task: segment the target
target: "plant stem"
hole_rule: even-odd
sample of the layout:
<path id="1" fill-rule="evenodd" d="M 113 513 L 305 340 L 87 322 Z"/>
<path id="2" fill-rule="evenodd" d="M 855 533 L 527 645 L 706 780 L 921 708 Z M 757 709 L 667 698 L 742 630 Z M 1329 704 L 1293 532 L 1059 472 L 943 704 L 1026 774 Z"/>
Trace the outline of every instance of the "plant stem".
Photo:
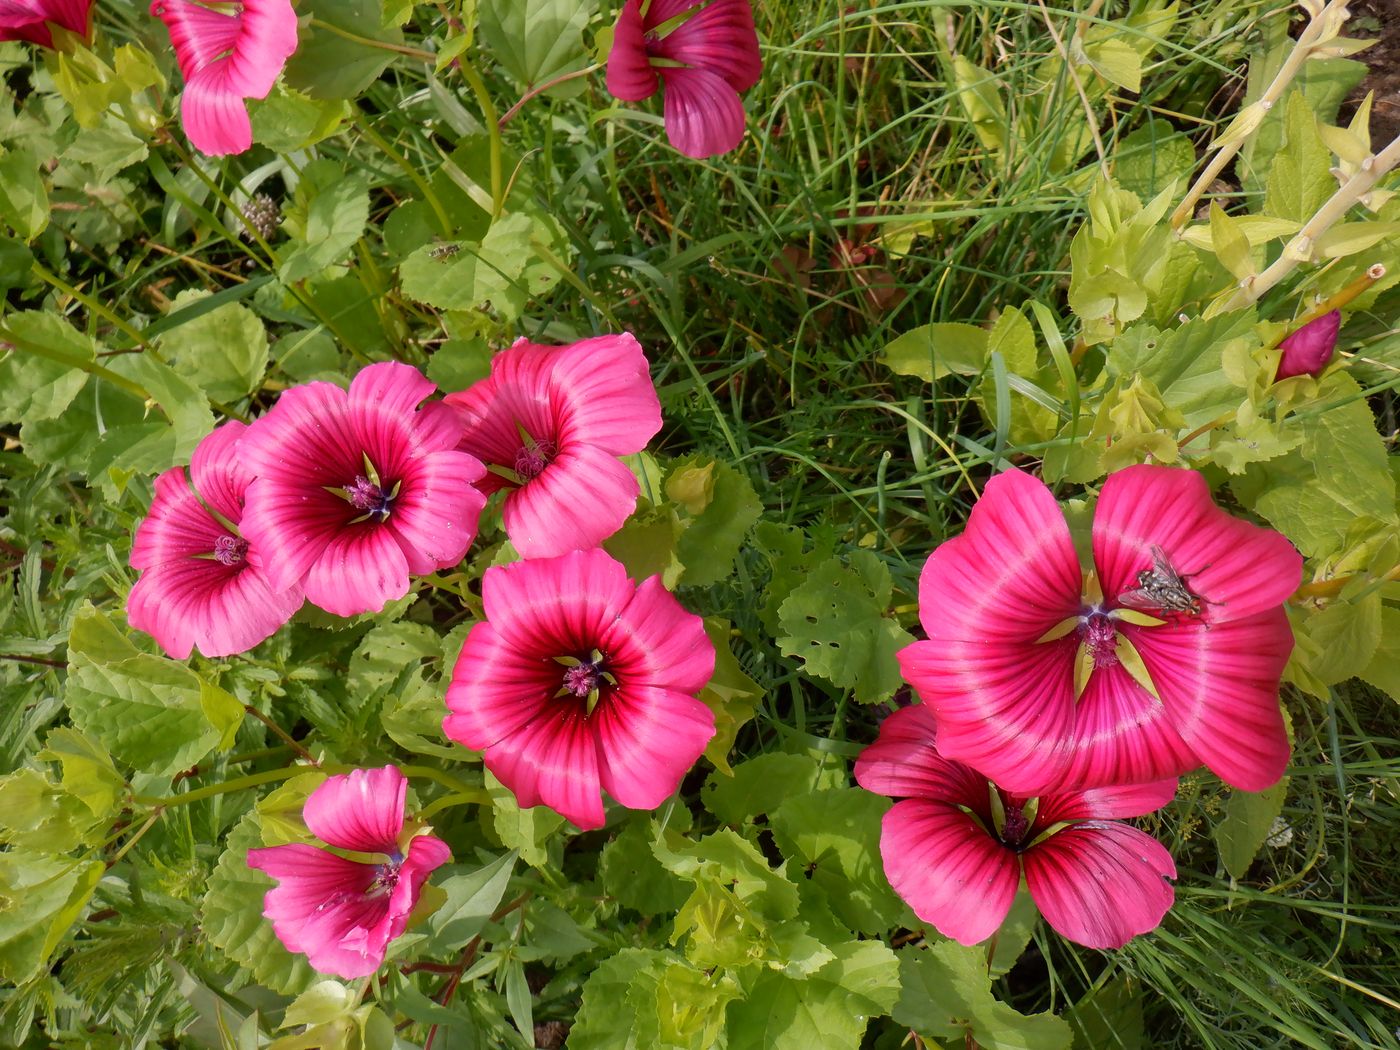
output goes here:
<path id="1" fill-rule="evenodd" d="M 437 58 L 432 52 L 357 35 L 328 22 L 313 18 L 311 23 L 312 29 L 322 29 L 348 40 L 364 46 L 396 53 L 431 63 L 435 63 Z"/>
<path id="2" fill-rule="evenodd" d="M 31 343 L 17 336 L 9 329 L 0 326 L 0 344 L 8 344 L 13 348 L 45 358 L 66 366 L 84 371 L 108 382 L 145 401 L 153 400 L 148 391 L 134 381 L 94 362 L 71 357 L 57 350 Z"/>
<path id="3" fill-rule="evenodd" d="M 319 767 L 319 761 L 304 747 L 273 721 L 252 705 L 244 704 L 245 711 L 263 724 L 302 758 L 312 766 Z"/>
<path id="4" fill-rule="evenodd" d="M 1261 273 L 1245 281 L 1223 308 L 1226 312 L 1254 303 L 1277 284 L 1303 261 L 1311 259 L 1315 242 L 1337 222 L 1388 173 L 1400 163 L 1400 135 L 1383 150 L 1363 162 L 1359 170 L 1326 201 L 1288 244 L 1277 260 Z"/>
<path id="5" fill-rule="evenodd" d="M 188 804 L 225 794 L 287 779 L 309 771 L 308 767 L 297 765 L 247 775 L 187 792 L 163 798 L 136 796 L 133 800 L 139 804 L 162 808 Z"/>
<path id="6" fill-rule="evenodd" d="M 593 73 L 602 68 L 602 64 L 595 64 L 588 67 L 559 75 L 530 89 L 501 116 L 497 123 L 498 128 L 503 129 L 513 116 L 529 101 L 538 95 L 558 85 Z"/>
<path id="7" fill-rule="evenodd" d="M 137 346 L 144 347 L 148 344 L 140 332 L 101 303 L 76 289 L 35 261 L 31 263 L 30 270 L 57 290 L 79 302 L 91 313 L 102 317 L 121 331 Z"/>
<path id="8" fill-rule="evenodd" d="M 458 59 L 453 62 L 477 99 L 489 136 L 489 156 L 491 192 L 493 204 L 492 221 L 499 217 L 503 209 L 505 196 L 504 191 L 501 130 L 496 108 L 482 79 L 473 66 L 468 62 Z"/>
<path id="9" fill-rule="evenodd" d="M 157 806 L 138 830 L 125 842 L 121 848 L 111 859 L 106 862 L 106 867 L 110 869 L 115 866 L 154 825 L 164 812 L 164 806 Z"/>

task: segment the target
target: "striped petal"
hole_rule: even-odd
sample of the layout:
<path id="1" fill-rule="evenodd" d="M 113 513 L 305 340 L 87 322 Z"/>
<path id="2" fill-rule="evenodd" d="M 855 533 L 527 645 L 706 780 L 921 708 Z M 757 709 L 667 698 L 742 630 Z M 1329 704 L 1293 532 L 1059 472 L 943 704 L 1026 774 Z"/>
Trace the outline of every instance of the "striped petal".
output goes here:
<path id="1" fill-rule="evenodd" d="M 391 765 L 376 769 L 355 769 L 348 774 L 331 776 L 311 793 L 303 807 L 303 819 L 313 834 L 331 845 L 345 849 L 373 853 L 394 853 L 397 849 L 397 841 L 402 830 L 407 781 L 398 768 Z"/>
<path id="2" fill-rule="evenodd" d="M 664 67 L 660 70 L 665 86 L 663 103 L 665 129 L 668 140 L 677 151 L 691 158 L 702 159 L 734 150 L 742 139 L 745 128 L 745 112 L 738 92 L 716 73 L 702 68 Z"/>
<path id="3" fill-rule="evenodd" d="M 683 779 L 715 734 L 715 716 L 708 706 L 691 695 L 674 689 L 629 686 L 610 691 L 595 710 L 592 720 L 599 748 L 601 785 L 616 801 L 629 808 L 647 810 L 655 808 L 675 792 Z"/>
<path id="4" fill-rule="evenodd" d="M 876 742 L 865 748 L 855 762 L 854 775 L 857 783 L 866 790 L 896 798 L 920 798 L 967 807 L 990 823 L 991 813 L 987 779 L 967 766 L 945 759 L 935 747 L 936 723 L 930 708 L 923 704 L 916 704 L 896 711 L 882 722 Z"/>

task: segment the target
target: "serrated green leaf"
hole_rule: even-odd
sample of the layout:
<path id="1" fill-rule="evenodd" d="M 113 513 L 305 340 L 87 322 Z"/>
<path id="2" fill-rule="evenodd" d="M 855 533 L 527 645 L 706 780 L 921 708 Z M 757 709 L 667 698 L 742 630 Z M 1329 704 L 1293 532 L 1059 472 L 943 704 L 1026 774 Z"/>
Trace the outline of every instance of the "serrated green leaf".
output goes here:
<path id="1" fill-rule="evenodd" d="M 248 849 L 262 846 L 258 813 L 249 811 L 228 835 L 225 848 L 209 880 L 209 888 L 201 906 L 200 927 L 207 940 L 250 973 L 257 981 L 285 995 L 297 995 L 311 985 L 319 976 L 311 967 L 304 956 L 289 953 L 276 937 L 271 924 L 262 917 L 264 895 L 276 884 L 271 878 L 246 864 Z"/>
<path id="2" fill-rule="evenodd" d="M 1213 831 L 1222 863 L 1233 879 L 1243 879 L 1247 874 L 1254 857 L 1272 832 L 1273 821 L 1280 815 L 1286 797 L 1288 778 L 1285 777 L 1277 784 L 1261 792 L 1248 792 L 1233 790 L 1227 803 L 1224 817 Z"/>
<path id="3" fill-rule="evenodd" d="M 983 948 L 944 942 L 925 949 L 909 949 L 899 953 L 901 988 L 899 1000 L 891 1013 L 897 1023 L 910 1027 L 926 1038 L 959 1039 L 970 1038 L 985 1050 L 1070 1050 L 1072 1031 L 1065 1021 L 1049 1012 L 1024 1016 L 992 995 Z"/>
<path id="4" fill-rule="evenodd" d="M 789 919 L 797 916 L 798 896 L 796 888 L 786 875 L 786 864 L 774 870 L 754 845 L 730 829 L 722 829 L 696 841 L 686 840 L 670 843 L 658 840 L 652 843 L 653 851 L 664 867 L 682 877 L 698 883 L 706 882 L 731 888 L 740 900 L 751 905 L 759 913 L 771 919 Z"/>
<path id="5" fill-rule="evenodd" d="M 1116 160 L 1114 172 L 1119 184 L 1144 202 L 1176 183 L 1184 184 L 1190 178 L 1196 163 L 1195 151 L 1189 137 L 1178 132 L 1168 121 L 1154 117 L 1148 119 L 1144 124 L 1120 140 L 1115 150 Z"/>
<path id="6" fill-rule="evenodd" d="M 605 890 L 622 905 L 649 916 L 673 914 L 680 908 L 692 891 L 692 885 L 664 867 L 653 852 L 651 842 L 660 833 L 654 821 L 634 818 L 601 852 L 599 871 Z M 689 826 L 689 812 L 682 807 L 677 807 L 677 814 L 686 814 L 681 830 Z"/>
<path id="7" fill-rule="evenodd" d="M 1400 703 L 1400 610 L 1390 606 L 1383 606 L 1381 612 L 1381 640 L 1370 662 L 1358 675 L 1361 679 L 1390 696 L 1394 700 Z"/>
<path id="8" fill-rule="evenodd" d="M 38 159 L 27 151 L 16 150 L 0 155 L 0 218 L 18 237 L 27 242 L 33 241 L 47 227 L 49 220 L 49 201 Z"/>
<path id="9" fill-rule="evenodd" d="M 1166 407 L 1183 415 L 1187 427 L 1195 428 L 1237 407 L 1242 396 L 1221 371 L 1222 357 L 1236 341 L 1258 346 L 1254 310 L 1241 310 L 1207 319 L 1193 318 L 1175 329 L 1164 332 L 1149 325 L 1136 325 L 1111 343 L 1106 368 L 1110 378 L 1141 376 L 1153 383 Z"/>
<path id="10" fill-rule="evenodd" d="M 71 145 L 64 151 L 64 159 L 92 167 L 97 183 L 108 183 L 122 170 L 145 159 L 149 153 L 146 142 L 123 124 L 110 117 L 106 125 L 86 130 L 75 138 Z"/>
<path id="11" fill-rule="evenodd" d="M 1217 201 L 1210 204 L 1209 228 L 1211 249 L 1220 263 L 1240 282 L 1254 276 L 1257 272 L 1252 259 L 1249 240 L 1244 230 L 1222 210 Z"/>
<path id="12" fill-rule="evenodd" d="M 1331 155 L 1318 133 L 1317 119 L 1301 91 L 1295 88 L 1286 98 L 1284 124 L 1286 142 L 1283 148 L 1270 159 L 1266 193 L 1262 209 L 1264 214 L 1303 223 L 1335 192 L 1336 183 L 1330 172 Z"/>
<path id="13" fill-rule="evenodd" d="M 77 365 L 95 361 L 96 347 L 92 339 L 80 333 L 58 315 L 25 311 L 9 313 L 4 319 L 4 334 L 0 336 L 0 342 L 10 341 L 14 348 L 0 351 L 0 419 L 9 422 L 32 422 L 54 419 L 68 408 L 87 380 L 87 373 Z M 75 363 L 70 365 L 41 355 L 46 351 Z"/>
<path id="14" fill-rule="evenodd" d="M 751 987 L 745 1000 L 731 1005 L 729 1013 L 729 1050 L 857 1050 L 870 1018 L 886 1014 L 895 1004 L 899 987 L 899 964 L 893 952 L 878 941 L 859 941 L 832 946 L 836 957 L 806 980 L 798 981 L 768 970 Z"/>
<path id="15" fill-rule="evenodd" d="M 684 567 L 683 582 L 690 585 L 705 586 L 725 578 L 731 573 L 734 560 L 749 530 L 761 515 L 762 505 L 748 478 L 727 464 L 705 456 L 691 456 L 676 461 L 666 481 L 668 496 L 673 482 L 687 473 L 704 469 L 709 480 L 708 497 L 696 512 L 686 511 L 681 520 L 685 527 L 678 540 L 677 555 Z"/>
<path id="16" fill-rule="evenodd" d="M 364 231 L 369 215 L 368 179 L 357 173 L 347 175 L 331 162 L 315 162 L 327 166 L 304 172 L 297 199 L 307 198 L 303 229 L 282 256 L 278 273 L 283 283 L 292 283 L 314 277 L 342 260 L 351 250 Z"/>
<path id="17" fill-rule="evenodd" d="M 160 335 L 158 345 L 163 355 L 175 370 L 217 401 L 233 403 L 255 391 L 260 385 L 269 360 L 269 346 L 264 326 L 257 316 L 241 304 L 228 303 L 183 321 L 180 312 L 209 296 L 200 291 L 184 291 L 176 297 L 167 318 L 169 325 Z"/>
<path id="18" fill-rule="evenodd" d="M 341 98 L 314 98 L 279 81 L 264 100 L 250 100 L 250 116 L 254 141 L 278 152 L 291 152 L 305 149 L 335 133 L 352 114 L 350 104 Z"/>
<path id="19" fill-rule="evenodd" d="M 11 985 L 22 985 L 40 973 L 54 950 L 87 904 L 107 868 L 100 860 L 83 861 L 16 850 L 0 853 L 0 979 Z"/>
<path id="20" fill-rule="evenodd" d="M 656 1050 L 652 1045 L 639 1042 L 636 1036 L 636 1009 L 628 995 L 631 984 L 639 974 L 650 973 L 660 977 L 666 965 L 679 958 L 673 953 L 625 947 L 595 968 L 583 987 L 580 1008 L 568 1036 L 569 1050 Z"/>
<path id="21" fill-rule="evenodd" d="M 661 1050 L 711 1050 L 719 1043 L 725 1025 L 727 1004 L 742 994 L 734 979 L 722 971 L 705 971 L 676 960 L 659 969 L 645 968 L 638 972 L 629 984 L 627 999 L 637 1019 L 636 1034 L 639 1044 Z"/>
<path id="22" fill-rule="evenodd" d="M 988 352 L 988 332 L 970 324 L 954 322 L 927 324 L 904 333 L 887 344 L 881 354 L 880 361 L 897 374 L 916 376 L 930 383 L 949 374 L 977 375 L 986 367 Z"/>
<path id="23" fill-rule="evenodd" d="M 1377 431 L 1375 419 L 1355 380 L 1344 373 L 1334 373 L 1324 380 L 1319 400 L 1345 403 L 1303 418 L 1302 456 L 1315 468 L 1317 482 L 1321 489 L 1355 516 L 1394 522 L 1396 515 L 1396 491 L 1385 442 Z"/>
<path id="24" fill-rule="evenodd" d="M 118 802 L 126 790 L 126 783 L 114 766 L 110 756 L 100 742 L 70 727 L 59 727 L 50 731 L 45 738 L 45 746 L 38 756 L 40 760 L 60 762 L 64 790 L 82 800 L 95 817 L 103 817 L 115 811 Z"/>
<path id="25" fill-rule="evenodd" d="M 788 798 L 770 814 L 770 825 L 785 856 L 804 865 L 807 877 L 824 886 L 836 914 L 849 928 L 870 935 L 880 935 L 894 927 L 904 908 L 887 881 L 880 858 L 881 820 L 890 807 L 891 800 L 860 789 L 848 788 L 813 792 Z"/>
<path id="26" fill-rule="evenodd" d="M 158 473 L 178 463 L 189 463 L 196 445 L 214 429 L 214 418 L 205 393 L 151 353 L 123 356 L 121 366 L 114 365 L 142 386 L 160 407 L 168 426 L 157 425 L 153 433 L 120 451 L 112 460 L 112 465 L 147 473 Z"/>
<path id="27" fill-rule="evenodd" d="M 288 85 L 317 100 L 356 99 L 394 59 L 394 51 L 358 42 L 314 23 L 300 29 L 297 50 L 285 66 L 283 76 Z M 403 45 L 404 39 L 399 26 L 383 24 L 378 0 L 307 0 L 300 7 L 299 14 L 338 28 L 354 37 L 366 38 L 390 45 Z"/>
<path id="28" fill-rule="evenodd" d="M 537 241 L 545 245 L 554 239 L 545 217 L 517 211 L 493 222 L 479 245 L 463 242 L 422 246 L 409 255 L 399 268 L 404 294 L 441 309 L 456 310 L 493 309 L 508 321 L 520 316 L 529 298 L 547 291 L 558 279 L 558 272 L 542 260 L 532 245 Z"/>
<path id="29" fill-rule="evenodd" d="M 744 672 L 730 646 L 730 622 L 716 617 L 706 617 L 703 626 L 716 654 L 715 669 L 709 681 L 699 695 L 699 699 L 711 709 L 715 717 L 716 733 L 706 745 L 704 756 L 721 771 L 729 772 L 728 754 L 741 727 L 751 721 L 763 694 L 762 687 Z"/>
<path id="30" fill-rule="evenodd" d="M 88 831 L 94 826 L 94 815 L 81 800 L 52 782 L 43 774 L 31 768 L 22 768 L 0 778 L 0 841 L 12 847 L 55 855 L 69 852 L 89 839 Z"/>
<path id="31" fill-rule="evenodd" d="M 782 633 L 777 640 L 783 654 L 802 657 L 806 673 L 821 677 L 842 688 L 853 688 L 857 700 L 867 704 L 887 698 L 902 684 L 895 653 L 914 639 L 897 624 L 883 615 L 890 594 L 877 595 L 863 577 L 834 558 L 817 566 L 802 585 L 791 591 L 778 610 Z"/>
<path id="32" fill-rule="evenodd" d="M 709 775 L 701 792 L 701 801 L 708 810 L 725 823 L 738 826 L 777 809 L 790 797 L 811 792 L 817 785 L 820 768 L 813 756 L 775 752 L 753 758 L 734 767 L 731 777 L 718 772 Z"/>
<path id="33" fill-rule="evenodd" d="M 492 801 L 490 817 L 494 831 L 506 848 L 516 850 L 524 862 L 539 869 L 549 863 L 548 839 L 565 824 L 565 817 L 543 805 L 526 808 L 520 807 L 513 793 L 499 782 L 488 770 L 485 774 L 485 784 Z"/>
<path id="34" fill-rule="evenodd" d="M 478 29 L 491 55 L 522 87 L 532 87 L 573 68 L 582 66 L 588 57 L 581 34 L 597 8 L 597 0 L 478 0 Z"/>
<path id="35" fill-rule="evenodd" d="M 1338 601 L 1308 615 L 1304 623 L 1304 630 L 1318 648 L 1319 656 L 1308 663 L 1308 669 L 1323 685 L 1334 685 L 1360 674 L 1371 664 L 1382 639 L 1382 601 L 1380 593 L 1374 592 L 1350 601 Z"/>

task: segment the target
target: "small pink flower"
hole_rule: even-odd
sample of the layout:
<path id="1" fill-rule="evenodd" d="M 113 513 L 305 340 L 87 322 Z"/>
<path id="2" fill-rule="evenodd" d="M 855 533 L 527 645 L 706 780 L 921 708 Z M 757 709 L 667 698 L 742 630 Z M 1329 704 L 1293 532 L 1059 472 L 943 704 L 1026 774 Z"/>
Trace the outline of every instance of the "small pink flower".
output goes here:
<path id="1" fill-rule="evenodd" d="M 620 100 L 639 101 L 651 97 L 664 82 L 664 120 L 668 139 L 679 152 L 694 158 L 705 158 L 735 149 L 744 134 L 745 116 L 740 93 L 755 85 L 761 73 L 761 57 L 749 0 L 649 0 L 626 0 L 616 27 L 607 67 L 607 89 Z"/>
<path id="2" fill-rule="evenodd" d="M 410 578 L 458 564 L 474 537 L 485 497 L 472 485 L 485 471 L 477 459 L 455 449 L 462 428 L 456 414 L 439 403 L 416 407 L 436 389 L 414 367 L 386 361 L 360 370 L 347 391 L 327 382 L 313 382 L 284 391 L 275 407 L 248 430 L 240 448 L 257 480 L 248 488 L 243 534 L 263 553 L 274 587 L 302 581 L 308 601 L 342 617 L 376 610 L 407 593 Z"/>
<path id="3" fill-rule="evenodd" d="M 181 104 L 182 121 L 192 145 L 205 155 L 239 154 L 252 146 L 251 126 L 244 101 L 248 98 L 264 99 L 297 46 L 297 19 L 289 0 L 210 0 L 209 4 L 182 0 L 153 0 L 149 11 L 167 25 L 185 83 Z"/>
<path id="4" fill-rule="evenodd" d="M 604 825 L 601 790 L 633 809 L 653 809 L 673 793 L 716 731 L 712 711 L 696 697 L 713 673 L 715 655 L 699 617 L 685 611 L 656 576 L 634 585 L 621 564 L 598 549 L 487 569 L 482 587 L 487 620 L 470 629 L 446 693 L 445 735 L 483 753 L 485 765 L 527 807 L 545 803 L 585 830 Z"/>
<path id="5" fill-rule="evenodd" d="M 882 724 L 877 742 L 865 749 L 855 764 L 855 779 L 867 790 L 901 799 L 883 817 L 880 850 L 889 882 L 920 918 L 963 945 L 977 944 L 994 934 L 1007 916 L 1023 873 L 1031 895 L 1048 924 L 1068 939 L 1093 949 L 1121 948 L 1134 936 L 1155 929 L 1173 903 L 1174 862 L 1166 849 L 1153 838 L 1115 818 L 1145 815 L 1167 804 L 1175 794 L 1176 780 L 1077 792 L 1048 792 L 1035 799 L 1010 794 L 964 764 L 947 760 L 936 745 L 934 717 L 926 705 L 919 704 L 896 711 Z"/>
<path id="6" fill-rule="evenodd" d="M 1114 472 L 1103 485 L 1093 520 L 1093 560 L 1102 597 L 1085 598 L 1082 571 L 1068 527 L 1048 487 L 1028 474 L 1012 470 L 990 480 L 963 533 L 935 549 L 920 578 L 920 620 L 928 636 L 898 653 L 903 673 L 938 718 L 940 753 L 973 766 L 1007 790 L 1030 797 L 1046 790 L 1154 781 L 1205 765 L 1234 787 L 1257 792 L 1279 780 L 1290 753 L 1278 699 L 1278 683 L 1294 642 L 1282 604 L 1300 583 L 1302 559 L 1283 535 L 1232 517 L 1213 504 L 1206 481 L 1193 471 L 1142 464 Z M 1129 642 L 1141 659 L 1156 695 L 1130 673 L 1119 639 Z M 1144 626 L 1142 612 L 1161 622 Z"/>
<path id="7" fill-rule="evenodd" d="M 635 508 L 640 489 L 634 474 L 616 457 L 641 451 L 661 427 L 660 407 L 645 355 L 634 337 L 627 333 L 586 339 L 566 346 L 541 346 L 522 339 L 493 359 L 489 378 L 444 399 L 458 410 L 466 424 L 459 447 L 492 468 L 477 487 L 486 494 L 507 488 L 502 514 L 507 534 L 519 553 L 530 559 L 595 547 L 617 530 Z"/>
<path id="8" fill-rule="evenodd" d="M 252 479 L 238 452 L 238 443 L 247 428 L 240 422 L 226 422 L 202 440 L 192 456 L 189 485 L 183 468 L 169 469 L 155 480 L 155 497 L 147 517 L 137 526 L 129 564 L 142 572 L 128 597 L 128 623 L 153 636 L 169 656 L 184 660 L 195 646 L 208 658 L 247 651 L 276 632 L 299 609 L 303 599 L 300 584 L 273 585 L 259 549 L 240 534 L 244 497 Z"/>
<path id="9" fill-rule="evenodd" d="M 366 976 L 380 968 L 388 944 L 403 932 L 429 873 L 451 859 L 447 845 L 436 837 L 420 834 L 411 838 L 404 853 L 402 841 L 407 780 L 394 765 L 332 776 L 313 791 L 303 808 L 303 819 L 311 832 L 334 848 L 383 856 L 373 863 L 350 860 L 321 847 L 298 843 L 248 850 L 247 864 L 277 879 L 280 884 L 266 893 L 263 915 L 273 922 L 274 933 L 289 951 L 305 954 L 315 970 L 350 980 Z"/>
<path id="10" fill-rule="evenodd" d="M 1333 310 L 1316 318 L 1292 332 L 1278 345 L 1282 353 L 1275 376 L 1275 381 L 1306 374 L 1316 376 L 1325 368 L 1333 356 L 1341 323 L 1340 310 Z"/>
<path id="11" fill-rule="evenodd" d="M 52 49 L 54 45 L 50 24 L 62 27 L 86 39 L 90 37 L 89 14 L 92 0 L 0 0 L 0 41 L 21 40 L 31 42 Z"/>

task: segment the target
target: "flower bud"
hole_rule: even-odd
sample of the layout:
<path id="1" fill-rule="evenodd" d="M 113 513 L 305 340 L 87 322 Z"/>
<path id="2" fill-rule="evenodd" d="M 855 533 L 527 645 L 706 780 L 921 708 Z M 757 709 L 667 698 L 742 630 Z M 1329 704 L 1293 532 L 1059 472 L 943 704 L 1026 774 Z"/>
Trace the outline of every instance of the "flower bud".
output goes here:
<path id="1" fill-rule="evenodd" d="M 1279 344 L 1282 352 L 1274 381 L 1306 374 L 1317 376 L 1331 360 L 1335 347 L 1341 322 L 1340 310 L 1333 310 L 1296 329 Z"/>

